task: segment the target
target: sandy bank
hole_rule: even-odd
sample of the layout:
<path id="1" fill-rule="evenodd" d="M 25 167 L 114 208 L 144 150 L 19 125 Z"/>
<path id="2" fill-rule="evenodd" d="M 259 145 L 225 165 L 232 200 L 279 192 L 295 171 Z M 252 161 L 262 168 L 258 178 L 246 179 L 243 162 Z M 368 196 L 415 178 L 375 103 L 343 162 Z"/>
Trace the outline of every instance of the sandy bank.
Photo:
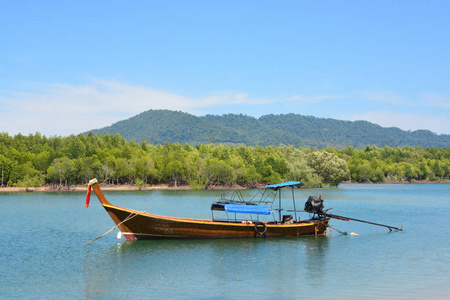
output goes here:
<path id="1" fill-rule="evenodd" d="M 0 187 L 0 193 L 6 193 L 29 192 L 87 192 L 87 185 L 71 185 L 69 188 L 50 185 L 45 186 L 24 188 L 26 187 Z M 136 186 L 132 185 L 108 185 L 100 184 L 102 191 L 128 191 L 151 190 L 191 190 L 191 187 L 187 185 L 177 186 L 170 186 L 166 184 L 154 185 L 142 187 L 140 188 Z M 222 186 L 209 186 L 207 190 L 227 190 L 246 189 L 241 186 L 232 186 L 228 187 Z M 265 186 L 261 184 L 255 188 L 262 188 Z"/>
<path id="2" fill-rule="evenodd" d="M 87 185 L 71 185 L 69 188 L 49 185 L 45 186 L 24 188 L 26 187 L 0 187 L 0 193 L 34 192 L 87 192 Z M 140 188 L 132 185 L 105 185 L 101 184 L 102 191 L 128 191 L 151 190 L 191 190 L 191 187 L 187 185 L 181 186 L 171 186 L 164 184 L 148 186 Z M 361 183 L 349 181 L 345 182 L 341 184 L 374 184 L 378 185 L 387 184 L 419 184 L 442 183 L 450 183 L 450 180 L 430 181 L 425 180 L 423 181 L 388 181 L 381 183 L 375 183 L 367 182 Z M 246 189 L 245 187 L 239 186 L 209 186 L 207 190 L 229 190 Z M 265 185 L 264 184 L 260 184 L 253 188 L 259 189 L 263 189 Z"/>
<path id="3" fill-rule="evenodd" d="M 69 188 L 56 186 L 47 185 L 47 186 L 24 188 L 26 187 L 0 187 L 0 193 L 30 192 L 87 192 L 87 186 L 82 185 L 78 185 L 70 186 Z M 170 186 L 161 184 L 163 185 L 158 185 L 148 186 L 140 188 L 135 186 L 129 185 L 101 185 L 102 191 L 127 191 L 150 190 L 191 190 L 190 186 Z"/>

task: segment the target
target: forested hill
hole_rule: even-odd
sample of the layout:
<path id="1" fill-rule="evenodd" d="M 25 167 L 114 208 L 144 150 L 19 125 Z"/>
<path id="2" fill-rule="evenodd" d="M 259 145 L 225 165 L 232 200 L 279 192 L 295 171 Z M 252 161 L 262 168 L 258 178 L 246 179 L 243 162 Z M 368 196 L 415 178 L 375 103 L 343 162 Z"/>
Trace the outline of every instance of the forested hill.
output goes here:
<path id="1" fill-rule="evenodd" d="M 165 110 L 149 110 L 126 120 L 120 121 L 108 127 L 92 130 L 96 134 L 108 133 L 113 134 L 118 133 L 127 140 L 144 141 L 152 144 L 177 143 L 194 145 L 207 143 L 240 144 L 251 146 L 259 145 L 264 146 L 282 144 L 313 148 L 321 148 L 332 147 L 340 149 L 350 146 L 361 149 L 369 145 L 397 147 L 408 146 L 437 147 L 450 147 L 450 135 L 438 135 L 428 130 L 404 131 L 398 128 L 387 128 L 365 121 L 347 121 L 312 117 L 295 114 L 273 115 L 267 115 L 257 118 L 243 115 L 229 114 L 220 116 L 216 115 L 209 115 L 198 117 L 184 112 Z"/>

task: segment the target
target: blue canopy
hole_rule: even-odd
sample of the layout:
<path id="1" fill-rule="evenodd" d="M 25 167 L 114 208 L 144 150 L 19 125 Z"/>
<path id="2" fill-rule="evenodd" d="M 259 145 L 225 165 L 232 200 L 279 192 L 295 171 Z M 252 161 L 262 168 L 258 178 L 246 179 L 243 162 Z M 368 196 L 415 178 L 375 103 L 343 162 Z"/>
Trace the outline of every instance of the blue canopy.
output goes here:
<path id="1" fill-rule="evenodd" d="M 301 184 L 301 182 L 299 181 L 288 181 L 290 182 L 286 182 L 277 184 L 270 185 L 266 185 L 265 188 L 276 189 L 282 188 L 285 187 L 292 187 L 292 188 L 297 185 Z"/>
<path id="2" fill-rule="evenodd" d="M 229 204 L 224 204 L 225 212 L 238 213 L 239 213 L 259 214 L 264 215 L 270 215 L 271 211 L 270 210 L 270 206 L 249 205 Z"/>

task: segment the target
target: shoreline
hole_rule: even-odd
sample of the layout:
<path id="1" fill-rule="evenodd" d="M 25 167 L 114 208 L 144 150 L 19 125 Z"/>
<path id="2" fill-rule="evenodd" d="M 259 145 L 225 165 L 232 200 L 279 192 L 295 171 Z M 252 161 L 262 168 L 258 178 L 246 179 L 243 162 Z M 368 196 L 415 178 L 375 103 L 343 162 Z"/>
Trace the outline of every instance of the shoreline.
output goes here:
<path id="1" fill-rule="evenodd" d="M 49 185 L 38 187 L 0 187 L 0 194 L 5 193 L 43 192 L 87 192 L 87 185 L 73 185 L 68 187 L 62 187 Z M 140 191 L 163 190 L 193 190 L 189 185 L 175 186 L 170 186 L 166 184 L 162 184 L 140 187 L 132 185 L 108 185 L 100 184 L 103 191 Z M 390 184 L 449 184 L 450 180 L 433 181 L 425 180 L 423 181 L 388 181 L 380 183 L 365 182 L 359 183 L 360 182 L 346 181 L 340 184 L 373 184 L 377 185 Z M 227 190 L 248 189 L 241 186 L 210 186 L 205 190 Z M 263 183 L 255 187 L 257 189 L 265 188 Z"/>
<path id="2" fill-rule="evenodd" d="M 48 185 L 37 187 L 0 187 L 0 193 L 9 193 L 32 192 L 87 192 L 87 185 L 72 185 L 68 187 L 63 187 Z M 101 185 L 102 191 L 129 191 L 152 190 L 189 190 L 192 188 L 189 186 L 170 186 L 163 184 L 155 185 L 142 187 L 138 187 L 133 185 Z"/>

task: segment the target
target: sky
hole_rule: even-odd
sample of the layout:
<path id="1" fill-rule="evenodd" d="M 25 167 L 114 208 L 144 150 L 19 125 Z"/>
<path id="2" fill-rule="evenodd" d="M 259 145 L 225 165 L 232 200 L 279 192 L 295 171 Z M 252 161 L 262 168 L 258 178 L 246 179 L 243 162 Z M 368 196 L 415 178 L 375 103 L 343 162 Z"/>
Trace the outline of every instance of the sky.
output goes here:
<path id="1" fill-rule="evenodd" d="M 428 129 L 438 134 L 450 134 L 450 1 L 326 1 L 244 1 L 178 1 L 103 1 L 6 1 L 0 1 L 0 131 L 11 135 L 40 133 L 47 136 L 65 136 L 107 126 L 151 109 L 166 109 L 186 112 L 198 116 L 209 114 L 221 115 L 231 113 L 258 117 L 269 114 L 296 114 L 353 121 L 364 120 L 386 127 L 397 127 L 404 130 Z"/>

